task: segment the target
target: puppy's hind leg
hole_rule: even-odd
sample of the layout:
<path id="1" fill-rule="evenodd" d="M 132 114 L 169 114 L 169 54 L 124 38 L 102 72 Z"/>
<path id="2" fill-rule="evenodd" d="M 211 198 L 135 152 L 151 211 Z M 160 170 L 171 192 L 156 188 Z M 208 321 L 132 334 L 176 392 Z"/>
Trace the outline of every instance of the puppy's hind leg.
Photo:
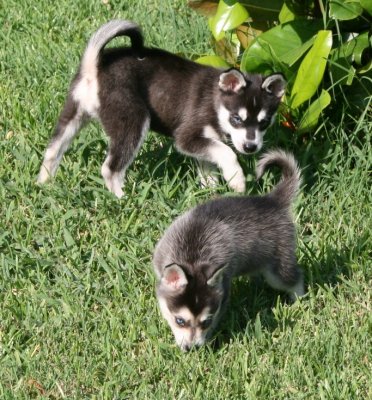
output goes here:
<path id="1" fill-rule="evenodd" d="M 67 99 L 63 110 L 60 116 L 52 138 L 46 150 L 44 158 L 37 180 L 38 184 L 42 184 L 49 180 L 49 178 L 54 176 L 65 151 L 67 150 L 72 140 L 79 131 L 82 125 L 85 115 L 77 103 L 73 99 L 71 95 Z"/>
<path id="2" fill-rule="evenodd" d="M 142 144 L 150 124 L 150 119 L 146 111 L 142 109 L 142 112 L 136 112 L 127 117 L 118 118 L 116 113 L 116 119 L 109 119 L 101 118 L 104 127 L 110 138 L 110 142 L 108 154 L 101 168 L 101 173 L 104 179 L 107 188 L 119 198 L 123 197 L 123 193 L 122 187 L 126 168 L 130 165 Z M 121 109 L 119 112 L 124 113 Z"/>

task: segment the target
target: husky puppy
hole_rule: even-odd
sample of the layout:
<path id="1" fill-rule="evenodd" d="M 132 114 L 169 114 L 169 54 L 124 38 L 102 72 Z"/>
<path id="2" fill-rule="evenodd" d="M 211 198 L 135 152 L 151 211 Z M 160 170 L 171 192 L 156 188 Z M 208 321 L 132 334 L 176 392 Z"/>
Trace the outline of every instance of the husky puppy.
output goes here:
<path id="1" fill-rule="evenodd" d="M 217 324 L 227 300 L 232 277 L 244 274 L 262 274 L 271 287 L 288 292 L 293 299 L 304 294 L 302 273 L 297 265 L 295 253 L 295 229 L 291 216 L 290 208 L 300 184 L 300 171 L 292 155 L 276 150 L 265 154 L 260 160 L 256 169 L 257 179 L 262 176 L 268 165 L 277 164 L 282 170 L 282 179 L 270 193 L 261 197 L 228 197 L 216 199 L 194 208 L 177 218 L 167 230 L 155 248 L 153 263 L 158 282 L 157 287 L 157 295 L 161 312 L 170 325 L 178 345 L 184 350 L 204 344 Z"/>
<path id="2" fill-rule="evenodd" d="M 118 197 L 123 196 L 122 185 L 125 171 L 136 155 L 149 129 L 174 138 L 176 147 L 181 153 L 194 157 L 208 165 L 217 165 L 232 189 L 242 193 L 245 189 L 245 178 L 234 151 L 223 142 L 229 137 L 238 152 L 246 154 L 258 151 L 262 147 L 264 131 L 272 124 L 286 84 L 282 75 L 276 74 L 267 77 L 242 73 L 235 69 L 223 70 L 201 65 L 174 55 L 163 50 L 144 47 L 139 25 L 129 21 L 113 20 L 102 26 L 90 39 L 82 58 L 80 68 L 72 81 L 68 95 L 52 138 L 47 148 L 38 178 L 38 183 L 43 183 L 54 175 L 64 153 L 84 122 L 93 118 L 100 121 L 110 140 L 108 153 L 101 170 L 107 188 Z M 104 50 L 105 45 L 116 36 L 128 36 L 131 40 L 131 46 Z"/>

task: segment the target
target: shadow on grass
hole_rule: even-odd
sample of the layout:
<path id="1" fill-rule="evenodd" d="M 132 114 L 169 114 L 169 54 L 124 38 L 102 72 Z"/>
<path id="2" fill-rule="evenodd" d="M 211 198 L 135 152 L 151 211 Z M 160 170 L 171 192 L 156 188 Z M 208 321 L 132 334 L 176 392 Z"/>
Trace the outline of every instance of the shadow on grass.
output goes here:
<path id="1" fill-rule="evenodd" d="M 292 152 L 301 166 L 304 184 L 303 189 L 305 193 L 316 183 L 318 166 L 325 162 L 335 143 L 328 138 L 326 133 L 319 133 L 314 137 L 299 134 L 277 125 L 265 136 L 265 145 L 259 154 L 252 156 L 237 154 L 246 177 L 254 179 L 256 161 L 267 149 L 280 148 Z M 133 164 L 128 168 L 128 173 L 135 177 L 138 182 L 146 182 L 150 179 L 161 182 L 167 179 L 171 180 L 176 176 L 187 176 L 191 170 L 195 171 L 196 180 L 196 170 L 192 167 L 197 165 L 196 160 L 192 157 L 181 154 L 176 150 L 172 139 L 151 132 L 148 136 L 144 145 L 134 160 Z M 85 137 L 85 139 L 79 139 L 73 153 L 79 154 L 86 166 L 91 158 L 97 159 L 99 165 L 104 160 L 107 149 L 107 141 L 101 137 L 97 138 L 96 131 Z M 260 185 L 253 182 L 248 182 L 247 192 L 252 195 L 265 192 Z M 278 180 L 281 172 L 273 170 L 274 182 Z M 265 176 L 261 182 L 265 181 Z"/>
<path id="2" fill-rule="evenodd" d="M 261 328 L 270 332 L 274 331 L 278 325 L 278 323 L 272 310 L 278 301 L 290 304 L 285 294 L 276 291 L 268 286 L 263 279 L 257 277 L 253 278 L 243 277 L 234 280 L 232 284 L 230 298 L 220 324 L 215 333 L 215 336 L 211 344 L 213 350 L 217 350 L 225 344 L 229 343 L 231 339 L 240 334 L 245 334 L 249 336 L 254 336 L 255 322 L 259 315 L 260 324 Z"/>
<path id="3" fill-rule="evenodd" d="M 143 175 L 150 175 L 155 180 L 160 180 L 167 176 L 171 179 L 177 174 L 179 174 L 179 168 L 181 168 L 181 176 L 187 175 L 191 163 L 195 162 L 192 157 L 184 156 L 175 149 L 173 139 L 162 137 L 155 139 L 153 134 L 151 134 L 146 145 L 138 158 L 140 165 L 139 172 L 141 179 L 146 177 Z M 141 173 L 141 168 L 144 172 Z"/>
<path id="4" fill-rule="evenodd" d="M 302 168 L 302 174 L 304 183 L 303 188 L 305 194 L 313 185 L 317 179 L 317 173 L 319 166 L 326 162 L 329 155 L 333 151 L 334 143 L 327 135 L 327 133 L 318 133 L 315 138 L 305 135 L 299 135 L 284 128 L 277 126 L 272 131 L 267 134 L 267 140 L 263 148 L 259 154 L 252 156 L 248 156 L 237 153 L 239 161 L 246 176 L 254 178 L 255 172 L 255 167 L 257 159 L 266 151 L 273 148 L 280 148 L 292 152 Z M 130 169 L 135 168 L 140 181 L 149 179 L 149 176 L 154 179 L 160 181 L 167 177 L 171 180 L 175 175 L 186 176 L 189 171 L 191 165 L 197 165 L 196 160 L 189 156 L 185 156 L 181 154 L 175 149 L 173 140 L 153 133 L 151 133 L 147 139 L 145 144 L 140 153 L 134 161 L 134 165 Z M 263 192 L 259 184 L 253 182 L 248 184 L 247 190 L 249 194 L 257 194 Z M 280 171 L 274 171 L 274 180 L 276 183 L 280 176 Z"/>
<path id="5" fill-rule="evenodd" d="M 260 329 L 272 332 L 279 326 L 291 326 L 295 324 L 295 319 L 287 318 L 279 321 L 275 316 L 273 310 L 278 302 L 291 306 L 291 302 L 287 294 L 273 289 L 260 277 L 249 278 L 244 276 L 235 279 L 232 283 L 230 298 L 225 313 L 212 341 L 211 346 L 214 350 L 218 350 L 223 345 L 229 343 L 234 336 L 244 333 L 249 336 L 255 337 L 256 321 L 259 317 Z M 306 292 L 315 290 L 319 287 L 328 286 L 335 286 L 346 278 L 350 280 L 352 272 L 351 260 L 355 252 L 361 254 L 368 251 L 368 238 L 362 236 L 353 248 L 344 248 L 342 252 L 331 247 L 326 247 L 321 258 L 312 260 L 308 259 L 304 266 Z M 306 296 L 302 301 L 307 301 Z"/>

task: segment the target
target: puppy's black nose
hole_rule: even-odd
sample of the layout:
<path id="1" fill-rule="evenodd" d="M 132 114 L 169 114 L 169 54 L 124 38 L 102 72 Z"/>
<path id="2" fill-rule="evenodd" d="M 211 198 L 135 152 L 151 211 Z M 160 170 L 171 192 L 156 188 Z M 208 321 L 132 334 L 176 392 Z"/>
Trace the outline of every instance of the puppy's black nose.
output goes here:
<path id="1" fill-rule="evenodd" d="M 253 143 L 248 143 L 250 142 L 243 144 L 243 150 L 247 153 L 252 153 L 256 151 L 257 147 L 257 145 Z"/>

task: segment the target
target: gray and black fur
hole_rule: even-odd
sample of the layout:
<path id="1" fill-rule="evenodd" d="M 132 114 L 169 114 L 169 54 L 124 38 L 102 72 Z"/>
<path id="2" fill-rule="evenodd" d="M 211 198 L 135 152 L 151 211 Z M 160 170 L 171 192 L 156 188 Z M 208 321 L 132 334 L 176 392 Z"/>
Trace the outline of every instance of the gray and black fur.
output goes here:
<path id="1" fill-rule="evenodd" d="M 299 169 L 293 155 L 277 150 L 265 154 L 260 160 L 256 168 L 257 179 L 261 178 L 267 166 L 278 165 L 282 171 L 282 179 L 269 194 L 263 196 L 227 197 L 213 200 L 192 209 L 174 221 L 156 246 L 153 261 L 158 280 L 157 293 L 161 310 L 171 327 L 179 345 L 184 349 L 203 344 L 211 332 L 211 328 L 216 325 L 229 291 L 231 278 L 244 274 L 262 274 L 271 287 L 288 292 L 293 299 L 304 294 L 303 279 L 302 273 L 297 264 L 295 252 L 296 246 L 295 227 L 292 220 L 290 208 L 301 182 Z M 200 314 L 208 315 L 209 326 L 203 329 L 199 326 Z M 181 328 L 175 318 L 186 321 Z M 191 332 L 186 329 L 187 324 L 195 330 Z"/>
<path id="2" fill-rule="evenodd" d="M 285 87 L 285 81 L 280 73 L 267 77 L 245 74 L 234 69 L 223 70 L 201 65 L 174 55 L 163 50 L 144 47 L 142 34 L 138 25 L 129 21 L 113 20 L 102 26 L 91 38 L 83 55 L 79 70 L 72 82 L 66 102 L 45 155 L 38 179 L 42 184 L 55 174 L 62 157 L 74 137 L 79 131 L 84 121 L 94 118 L 100 121 L 110 140 L 108 154 L 101 171 L 108 189 L 119 197 L 123 195 L 121 188 L 125 171 L 136 155 L 149 128 L 174 138 L 176 147 L 180 152 L 194 157 L 207 165 L 217 165 L 232 188 L 241 192 L 245 190 L 245 177 L 234 152 L 223 142 L 229 137 L 237 150 L 243 153 L 252 153 L 261 149 L 264 131 L 272 124 Z M 105 45 L 116 36 L 129 36 L 132 46 L 104 50 Z"/>

